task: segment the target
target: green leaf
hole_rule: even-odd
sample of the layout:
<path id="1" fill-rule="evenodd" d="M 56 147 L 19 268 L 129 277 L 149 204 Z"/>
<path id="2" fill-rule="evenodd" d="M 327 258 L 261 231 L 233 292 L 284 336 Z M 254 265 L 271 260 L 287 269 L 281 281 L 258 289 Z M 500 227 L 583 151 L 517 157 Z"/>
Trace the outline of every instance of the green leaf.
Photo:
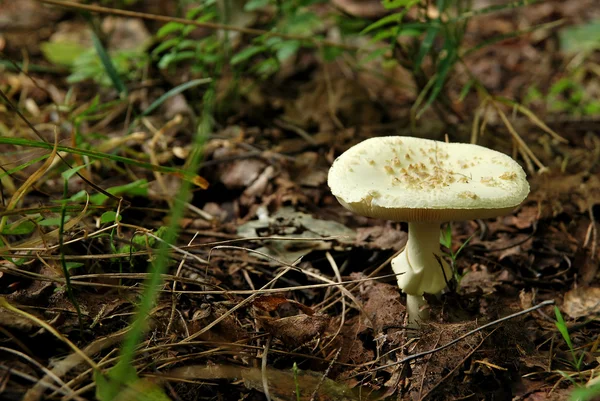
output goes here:
<path id="1" fill-rule="evenodd" d="M 458 101 L 460 102 L 464 101 L 465 98 L 469 92 L 475 82 L 475 80 L 474 79 L 470 79 L 463 87 L 459 95 Z"/>
<path id="2" fill-rule="evenodd" d="M 49 218 L 45 218 L 37 223 L 41 226 L 60 226 L 61 222 L 61 218 L 59 217 L 53 217 Z M 67 222 L 70 218 L 70 216 L 65 216 L 65 217 L 64 221 Z"/>
<path id="3" fill-rule="evenodd" d="M 297 53 L 297 52 L 300 47 L 300 41 L 283 41 L 278 47 L 276 54 L 277 58 L 281 63 L 292 56 Z"/>
<path id="4" fill-rule="evenodd" d="M 397 28 L 393 27 L 391 27 L 391 28 L 379 31 L 373 36 L 372 37 L 369 42 L 371 43 L 375 43 L 391 38 L 396 37 L 397 33 Z"/>
<path id="5" fill-rule="evenodd" d="M 451 250 L 452 244 L 452 236 L 451 225 L 447 224 L 444 229 L 443 228 L 440 232 L 440 244 L 447 248 Z"/>
<path id="6" fill-rule="evenodd" d="M 156 241 L 157 240 L 153 237 L 142 234 L 136 234 L 132 239 L 132 243 L 135 245 L 144 247 L 147 245 L 151 247 L 153 247 Z"/>
<path id="7" fill-rule="evenodd" d="M 184 52 L 171 53 L 167 54 L 161 58 L 158 64 L 159 69 L 164 69 L 168 68 L 171 64 L 186 60 L 193 59 L 197 56 L 195 51 L 182 51 Z"/>
<path id="8" fill-rule="evenodd" d="M 567 27 L 559 31 L 559 40 L 561 50 L 568 53 L 591 52 L 600 49 L 600 19 L 597 19 L 585 24 Z"/>
<path id="9" fill-rule="evenodd" d="M 524 98 L 523 103 L 524 105 L 528 105 L 536 101 L 542 100 L 544 96 L 540 90 L 535 85 L 530 87 L 529 87 Z"/>
<path id="10" fill-rule="evenodd" d="M 143 117 L 149 114 L 171 97 L 183 92 L 188 89 L 204 84 L 210 83 L 213 80 L 210 78 L 204 78 L 202 79 L 196 79 L 182 84 L 170 90 L 161 96 L 152 103 L 142 114 Z"/>
<path id="11" fill-rule="evenodd" d="M 94 379 L 96 386 L 96 398 L 101 401 L 111 401 L 115 399 L 127 385 L 130 385 L 140 380 L 137 375 L 135 368 L 128 364 L 124 364 L 119 361 L 108 373 L 108 375 L 104 375 L 98 371 L 94 371 Z M 136 398 L 136 400 L 141 400 L 141 398 Z"/>
<path id="12" fill-rule="evenodd" d="M 420 46 L 419 51 L 415 59 L 414 64 L 414 69 L 415 71 L 419 69 L 425 57 L 429 52 L 438 33 L 440 29 L 439 21 L 433 21 L 429 26 L 426 31 L 425 37 Z"/>
<path id="13" fill-rule="evenodd" d="M 583 114 L 591 116 L 595 116 L 600 114 L 600 102 L 597 101 L 586 104 L 583 108 Z"/>
<path id="14" fill-rule="evenodd" d="M 65 262 L 66 267 L 69 272 L 72 269 L 78 268 L 79 267 L 84 266 L 84 263 L 78 262 Z"/>
<path id="15" fill-rule="evenodd" d="M 123 82 L 120 77 L 114 64 L 103 45 L 95 33 L 92 30 L 91 35 L 93 44 L 102 64 L 114 87 L 120 95 L 127 95 L 127 90 Z"/>
<path id="16" fill-rule="evenodd" d="M 189 20 L 193 20 L 197 18 L 200 14 L 201 15 L 206 12 L 206 6 L 210 5 L 214 5 L 215 1 L 204 1 L 205 4 L 200 6 L 192 7 L 186 13 L 185 18 Z"/>
<path id="17" fill-rule="evenodd" d="M 445 11 L 448 4 L 447 0 L 437 0 L 436 8 L 438 9 L 440 13 Z"/>
<path id="18" fill-rule="evenodd" d="M 89 165 L 89 164 L 90 163 L 74 167 L 67 170 L 61 173 L 61 175 L 63 178 L 63 179 L 67 181 L 75 175 L 76 175 L 78 171 L 84 168 Z"/>
<path id="19" fill-rule="evenodd" d="M 32 233 L 35 229 L 36 226 L 35 223 L 29 220 L 23 220 L 10 226 L 5 226 L 0 234 L 7 235 L 23 235 Z"/>
<path id="20" fill-rule="evenodd" d="M 572 392 L 570 396 L 570 401 L 588 401 L 597 400 L 600 395 L 600 383 L 596 382 L 588 387 L 576 387 Z"/>
<path id="21" fill-rule="evenodd" d="M 406 9 L 400 12 L 396 13 L 386 16 L 371 24 L 362 30 L 359 34 L 365 34 L 372 31 L 387 25 L 392 24 L 396 24 L 396 25 L 401 23 L 405 16 L 413 5 L 418 3 L 419 0 L 409 0 L 410 5 L 409 3 Z"/>
<path id="22" fill-rule="evenodd" d="M 389 50 L 387 47 L 385 48 L 380 48 L 373 51 L 364 57 L 360 59 L 359 64 L 362 65 L 366 64 L 371 61 L 375 59 L 377 59 L 384 56 Z"/>
<path id="23" fill-rule="evenodd" d="M 117 253 L 130 253 L 135 250 L 129 245 L 123 245 L 125 246 L 121 246 L 117 251 Z"/>
<path id="24" fill-rule="evenodd" d="M 40 49 L 46 59 L 52 63 L 52 64 L 70 67 L 72 66 L 76 58 L 87 50 L 86 48 L 78 43 L 72 42 L 44 42 L 40 44 Z"/>
<path id="25" fill-rule="evenodd" d="M 107 192 L 113 195 L 117 195 L 117 196 L 125 194 L 132 196 L 140 196 L 147 197 L 147 187 L 148 183 L 146 179 L 141 179 L 127 184 L 116 186 L 106 189 Z M 96 205 L 100 205 L 108 200 L 108 196 L 101 193 L 99 193 L 90 197 L 90 203 Z"/>
<path id="26" fill-rule="evenodd" d="M 164 239 L 166 239 L 169 233 L 169 227 L 167 226 L 160 226 L 156 231 L 154 235 L 159 238 Z"/>
<path id="27" fill-rule="evenodd" d="M 469 243 L 475 235 L 475 233 L 474 232 L 471 236 L 464 241 L 456 252 L 456 253 L 453 254 L 453 258 L 456 259 L 461 252 Z"/>
<path id="28" fill-rule="evenodd" d="M 272 2 L 269 0 L 249 0 L 244 6 L 244 11 L 251 12 L 256 10 L 261 9 L 269 5 Z"/>
<path id="29" fill-rule="evenodd" d="M 569 349 L 573 350 L 573 346 L 568 330 L 566 323 L 560 311 L 556 305 L 554 308 L 555 312 L 556 320 L 555 324 L 563 338 L 567 344 L 568 345 Z"/>
<path id="30" fill-rule="evenodd" d="M 336 60 L 339 57 L 343 54 L 344 54 L 344 50 L 340 48 L 331 46 L 324 46 L 322 50 L 322 54 L 324 61 L 329 62 Z"/>
<path id="31" fill-rule="evenodd" d="M 155 48 L 152 50 L 151 55 L 154 57 L 158 56 L 159 54 L 176 46 L 181 42 L 181 38 L 172 38 L 163 42 Z"/>
<path id="32" fill-rule="evenodd" d="M 551 95 L 556 95 L 561 94 L 561 93 L 573 88 L 575 84 L 570 78 L 561 78 L 551 86 L 551 87 L 548 94 Z"/>
<path id="33" fill-rule="evenodd" d="M 256 73 L 265 78 L 271 75 L 277 71 L 279 67 L 279 64 L 277 60 L 271 57 L 257 64 L 255 68 Z"/>
<path id="34" fill-rule="evenodd" d="M 231 65 L 235 65 L 252 58 L 256 55 L 261 53 L 267 50 L 265 46 L 250 46 L 237 53 L 232 57 L 230 61 Z"/>
<path id="35" fill-rule="evenodd" d="M 116 219 L 117 221 L 117 213 L 113 211 L 108 211 L 104 213 L 103 213 L 100 218 L 100 223 L 102 224 L 115 222 Z M 118 215 L 118 221 L 121 221 L 122 217 L 122 215 Z"/>
<path id="36" fill-rule="evenodd" d="M 427 101 L 417 115 L 417 118 L 436 100 L 444 85 L 448 74 L 456 61 L 457 50 L 453 43 L 447 40 L 444 47 L 445 54 L 441 56 L 438 65 L 438 71 L 435 77 L 435 80 Z"/>
<path id="37" fill-rule="evenodd" d="M 0 179 L 4 178 L 6 176 L 13 174 L 22 170 L 26 168 L 31 165 L 43 160 L 44 160 L 49 157 L 49 154 L 45 154 L 37 158 L 35 158 L 24 163 L 12 169 L 3 171 L 0 174 Z"/>
<path id="38" fill-rule="evenodd" d="M 161 27 L 156 34 L 156 37 L 160 39 L 172 33 L 178 33 L 182 31 L 185 26 L 184 24 L 176 22 L 168 22 L 168 23 Z"/>
<path id="39" fill-rule="evenodd" d="M 93 159 L 106 159 L 115 162 L 123 163 L 155 171 L 163 172 L 169 174 L 173 174 L 186 180 L 192 181 L 197 185 L 203 188 L 207 187 L 209 183 L 204 183 L 202 178 L 193 173 L 181 169 L 153 164 L 117 155 L 100 152 L 89 149 L 70 147 L 60 145 L 56 148 L 61 152 L 65 152 L 71 154 L 76 154 L 89 157 Z M 51 150 L 54 148 L 54 144 L 42 141 L 37 141 L 21 138 L 0 136 L 0 144 L 8 144 L 16 146 L 21 146 Z"/>
<path id="40" fill-rule="evenodd" d="M 181 42 L 177 44 L 176 48 L 178 51 L 183 50 L 197 50 L 199 47 L 199 41 L 196 40 L 186 39 L 181 41 Z"/>
<path id="41" fill-rule="evenodd" d="M 300 12 L 291 15 L 285 22 L 284 32 L 299 35 L 305 35 L 307 36 L 313 34 L 314 31 L 320 28 L 323 24 L 322 20 L 313 12 Z"/>
<path id="42" fill-rule="evenodd" d="M 409 7 L 417 3 L 419 1 L 411 0 L 382 0 L 382 4 L 386 9 L 390 9 L 402 7 Z"/>
<path id="43" fill-rule="evenodd" d="M 377 29 L 392 23 L 396 24 L 400 23 L 406 13 L 405 11 L 401 11 L 403 12 L 396 13 L 386 16 L 371 24 L 361 31 L 360 34 L 363 35 Z"/>

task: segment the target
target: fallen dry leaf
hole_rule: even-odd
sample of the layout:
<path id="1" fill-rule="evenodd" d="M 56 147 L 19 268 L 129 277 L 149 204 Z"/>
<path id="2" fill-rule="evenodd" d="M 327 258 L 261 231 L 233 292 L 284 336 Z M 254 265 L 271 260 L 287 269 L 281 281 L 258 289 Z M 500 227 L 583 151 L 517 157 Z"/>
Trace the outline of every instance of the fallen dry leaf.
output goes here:
<path id="1" fill-rule="evenodd" d="M 280 319 L 260 318 L 259 322 L 267 332 L 283 342 L 285 346 L 291 349 L 301 346 L 313 339 L 323 334 L 329 323 L 330 316 L 317 314 L 312 316 L 306 315 L 299 315 L 281 318 Z"/>
<path id="2" fill-rule="evenodd" d="M 272 399 L 282 401 L 306 401 L 310 400 L 321 401 L 366 401 L 379 399 L 377 392 L 369 391 L 364 393 L 360 388 L 352 389 L 342 383 L 334 381 L 326 377 L 320 372 L 305 371 L 301 370 L 295 372 L 290 369 L 282 370 L 267 367 L 264 371 L 259 368 L 251 368 L 229 365 L 220 365 L 200 366 L 196 365 L 178 368 L 168 373 L 168 377 L 174 377 L 193 380 L 237 380 L 241 377 L 247 387 L 260 391 L 264 391 L 263 377 L 266 376 L 270 395 Z M 295 390 L 298 386 L 301 394 L 296 394 Z"/>
<path id="3" fill-rule="evenodd" d="M 295 306 L 303 312 L 308 315 L 313 315 L 314 311 L 310 308 L 296 301 L 288 299 L 282 296 L 272 295 L 258 296 L 251 304 L 256 307 L 265 311 L 270 312 L 276 311 L 279 307 L 283 305 L 288 304 Z"/>
<path id="4" fill-rule="evenodd" d="M 600 314 L 600 287 L 580 287 L 567 292 L 564 297 L 563 309 L 567 314 L 573 318 L 586 317 L 590 318 L 592 316 Z"/>

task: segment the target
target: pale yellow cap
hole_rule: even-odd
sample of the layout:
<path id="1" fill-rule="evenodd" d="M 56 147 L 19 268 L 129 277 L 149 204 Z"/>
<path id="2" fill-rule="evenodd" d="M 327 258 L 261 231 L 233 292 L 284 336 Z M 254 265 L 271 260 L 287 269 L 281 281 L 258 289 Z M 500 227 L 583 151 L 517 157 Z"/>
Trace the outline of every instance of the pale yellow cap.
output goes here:
<path id="1" fill-rule="evenodd" d="M 494 217 L 509 213 L 527 197 L 530 188 L 525 173 L 519 164 L 507 155 L 478 145 L 458 143 L 448 143 L 412 137 L 389 136 L 368 139 L 349 149 L 335 160 L 329 172 L 328 183 L 332 192 L 344 207 L 360 215 L 397 221 L 414 222 L 463 220 Z"/>

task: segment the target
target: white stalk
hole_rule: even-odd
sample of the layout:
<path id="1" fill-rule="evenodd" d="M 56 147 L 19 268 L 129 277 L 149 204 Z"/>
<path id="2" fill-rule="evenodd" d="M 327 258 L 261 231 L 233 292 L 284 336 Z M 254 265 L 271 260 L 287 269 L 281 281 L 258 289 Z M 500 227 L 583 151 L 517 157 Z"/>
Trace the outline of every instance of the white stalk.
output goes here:
<path id="1" fill-rule="evenodd" d="M 451 271 L 448 265 L 442 259 L 442 267 L 436 257 L 440 255 L 439 237 L 440 233 L 440 223 L 422 222 L 416 223 L 409 223 L 408 240 L 404 251 L 392 261 L 392 268 L 397 275 L 398 285 L 407 295 L 407 310 L 410 324 L 414 326 L 419 321 L 428 321 L 428 308 L 423 308 L 426 304 L 422 293 L 438 294 L 446 285 L 446 280 L 451 278 Z"/>
<path id="2" fill-rule="evenodd" d="M 408 327 L 417 328 L 421 322 L 428 321 L 429 319 L 429 310 L 426 301 L 422 295 L 413 295 L 407 294 L 406 310 L 408 317 Z"/>

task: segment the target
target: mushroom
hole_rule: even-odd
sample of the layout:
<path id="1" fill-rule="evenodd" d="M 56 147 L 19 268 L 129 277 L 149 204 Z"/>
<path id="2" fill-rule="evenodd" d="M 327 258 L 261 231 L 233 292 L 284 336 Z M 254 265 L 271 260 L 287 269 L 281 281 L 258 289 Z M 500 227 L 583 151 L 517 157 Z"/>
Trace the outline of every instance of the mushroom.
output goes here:
<path id="1" fill-rule="evenodd" d="M 519 164 L 507 155 L 474 144 L 450 143 L 411 137 L 390 136 L 367 139 L 349 149 L 335 160 L 328 174 L 328 183 L 333 194 L 344 207 L 359 215 L 396 221 L 408 222 L 408 240 L 404 251 L 392 260 L 392 267 L 397 276 L 399 288 L 407 295 L 407 310 L 410 326 L 415 327 L 419 322 L 428 320 L 428 311 L 423 293 L 438 294 L 443 290 L 451 276 L 451 270 L 447 263 L 440 258 L 439 236 L 441 223 L 449 221 L 490 218 L 508 214 L 525 199 L 529 192 L 529 187 L 525 173 Z"/>

